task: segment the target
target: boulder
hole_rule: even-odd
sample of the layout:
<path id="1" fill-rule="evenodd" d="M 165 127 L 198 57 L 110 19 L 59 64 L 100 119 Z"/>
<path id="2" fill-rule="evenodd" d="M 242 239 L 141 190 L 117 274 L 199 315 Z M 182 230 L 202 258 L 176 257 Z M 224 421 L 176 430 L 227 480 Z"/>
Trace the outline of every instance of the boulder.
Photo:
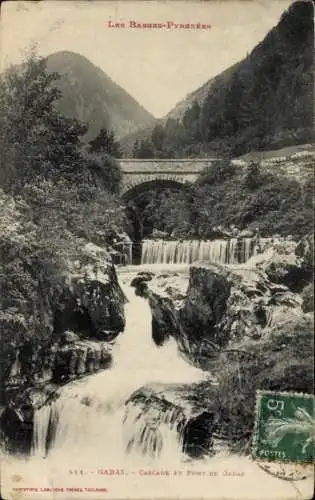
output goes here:
<path id="1" fill-rule="evenodd" d="M 176 436 L 178 442 L 179 452 L 191 458 L 201 458 L 213 454 L 213 435 L 218 425 L 218 412 L 210 406 L 207 411 L 196 408 L 193 398 L 195 388 L 190 385 L 182 384 L 151 384 L 141 388 L 131 395 L 126 404 L 124 427 L 125 444 L 128 452 L 136 451 L 149 456 L 160 457 L 166 444 L 163 440 L 168 439 L 167 433 L 162 429 L 166 427 L 169 432 Z"/>
<path id="2" fill-rule="evenodd" d="M 97 338 L 104 339 L 104 332 L 109 331 L 116 335 L 124 329 L 125 324 L 124 309 L 125 297 L 119 285 L 115 269 L 111 264 L 106 263 L 101 269 L 87 265 L 77 272 L 72 272 L 68 278 L 59 297 L 54 313 L 54 332 L 57 337 L 62 334 L 65 330 L 71 330 L 86 338 Z"/>

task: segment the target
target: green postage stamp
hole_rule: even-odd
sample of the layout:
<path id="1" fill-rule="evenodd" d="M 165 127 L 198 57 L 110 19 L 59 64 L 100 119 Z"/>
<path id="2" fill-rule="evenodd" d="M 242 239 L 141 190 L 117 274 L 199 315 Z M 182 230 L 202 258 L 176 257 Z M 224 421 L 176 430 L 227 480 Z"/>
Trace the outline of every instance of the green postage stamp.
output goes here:
<path id="1" fill-rule="evenodd" d="M 314 429 L 315 425 L 314 412 L 314 397 L 309 394 L 299 393 L 264 391 L 258 391 L 256 403 L 256 419 L 253 444 L 253 455 L 255 459 L 274 461 L 305 462 L 312 462 L 314 457 Z"/>

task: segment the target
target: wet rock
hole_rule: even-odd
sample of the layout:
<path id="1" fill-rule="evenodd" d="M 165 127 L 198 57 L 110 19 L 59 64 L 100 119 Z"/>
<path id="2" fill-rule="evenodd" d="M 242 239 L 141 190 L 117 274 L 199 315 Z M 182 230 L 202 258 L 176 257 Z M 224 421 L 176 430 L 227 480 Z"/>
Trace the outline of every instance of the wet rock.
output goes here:
<path id="1" fill-rule="evenodd" d="M 31 450 L 33 429 L 32 421 L 27 421 L 24 417 L 21 409 L 17 409 L 6 407 L 2 413 L 0 419 L 0 424 L 1 442 L 7 452 L 21 454 L 29 454 Z"/>
<path id="2" fill-rule="evenodd" d="M 17 391 L 12 390 L 8 396 L 9 402 L 2 412 L 0 419 L 0 429 L 1 441 L 4 447 L 9 453 L 20 454 L 28 454 L 31 452 L 34 420 L 34 411 L 53 401 L 59 397 L 58 386 L 51 384 L 46 384 L 45 386 L 39 387 L 29 387 L 23 390 L 20 389 Z"/>
<path id="3" fill-rule="evenodd" d="M 160 297 L 155 294 L 150 294 L 149 299 L 148 298 L 151 309 L 152 315 L 152 337 L 156 345 L 159 346 L 163 345 L 166 340 L 171 336 L 178 338 L 180 332 L 178 322 L 174 311 L 172 307 L 172 303 L 169 299 L 164 297 Z"/>
<path id="4" fill-rule="evenodd" d="M 125 325 L 124 306 L 126 299 L 119 285 L 114 266 L 108 260 L 108 253 L 103 249 L 93 244 L 89 244 L 84 247 L 84 251 L 80 261 L 75 265 L 71 263 L 69 274 L 55 303 L 54 314 L 54 334 L 57 339 L 65 330 L 70 330 L 86 338 L 99 338 L 99 332 L 109 331 L 118 333 L 123 331 Z"/>
<path id="5" fill-rule="evenodd" d="M 154 276 L 154 273 L 148 272 L 139 272 L 136 277 L 131 281 L 130 286 L 137 287 L 138 285 L 139 284 L 143 282 L 151 281 L 153 276 Z"/>
<path id="6" fill-rule="evenodd" d="M 117 288 L 113 281 L 108 279 L 95 278 L 92 276 L 88 278 L 73 278 L 72 285 L 73 294 L 80 299 L 81 305 L 87 312 L 91 321 L 92 327 L 91 337 L 100 331 L 109 330 L 119 332 L 123 331 L 125 325 L 124 308 L 124 302 L 122 293 L 117 282 Z"/>
<path id="7" fill-rule="evenodd" d="M 303 302 L 302 304 L 302 308 L 305 313 L 311 312 L 314 311 L 314 292 L 313 285 L 311 282 L 310 284 L 306 286 L 303 290 L 301 294 Z"/>
<path id="8" fill-rule="evenodd" d="M 266 273 L 269 279 L 275 283 L 283 284 L 288 287 L 292 291 L 297 293 L 301 291 L 309 280 L 309 273 L 305 270 L 301 268 L 296 265 L 284 262 L 280 262 L 274 263 L 273 261 L 266 270 Z"/>
<path id="9" fill-rule="evenodd" d="M 75 370 L 77 375 L 81 375 L 85 373 L 86 371 L 87 348 L 87 345 L 81 343 L 78 345 L 77 352 L 77 357 L 76 370 Z"/>
<path id="10" fill-rule="evenodd" d="M 212 454 L 213 434 L 217 426 L 218 418 L 216 411 L 197 410 L 192 402 L 192 386 L 183 384 L 152 384 L 141 388 L 131 395 L 127 402 L 124 423 L 124 430 L 126 447 L 129 454 L 135 449 L 143 454 L 156 457 L 162 453 L 166 443 L 162 440 L 167 438 L 167 433 L 160 431 L 166 427 L 168 431 L 177 437 L 179 448 L 182 452 L 192 458 L 200 458 Z"/>
<path id="11" fill-rule="evenodd" d="M 144 296 L 148 298 L 152 313 L 152 333 L 157 344 L 161 345 L 171 334 L 177 341 L 180 349 L 195 364 L 206 369 L 219 354 L 241 340 L 258 340 L 265 336 L 268 329 L 285 318 L 302 317 L 302 298 L 291 291 L 286 285 L 271 282 L 263 269 L 238 266 L 227 266 L 216 264 L 196 264 L 191 266 L 188 285 L 185 294 L 182 290 L 186 277 L 181 278 L 181 287 L 169 287 L 166 280 L 163 287 L 157 276 L 145 285 L 145 291 Z M 137 287 L 143 286 L 140 282 Z"/>
<path id="12" fill-rule="evenodd" d="M 231 281 L 230 277 L 223 267 L 217 266 L 209 267 L 191 267 L 189 284 L 185 301 L 179 313 L 178 317 L 186 336 L 191 344 L 199 343 L 205 337 L 220 345 L 225 344 L 228 339 L 223 332 L 218 332 L 217 327 L 221 322 L 226 311 L 227 305 L 227 301 L 231 293 Z"/>
<path id="13" fill-rule="evenodd" d="M 213 434 L 216 430 L 218 426 L 218 414 L 204 411 L 200 414 L 189 419 L 184 428 L 183 435 L 183 451 L 192 458 L 202 458 L 213 453 Z"/>
<path id="14" fill-rule="evenodd" d="M 153 278 L 151 276 L 148 280 L 145 276 L 137 276 L 131 281 L 130 286 L 137 288 L 135 289 L 140 289 L 141 287 L 145 287 L 146 282 Z"/>
<path id="15" fill-rule="evenodd" d="M 107 343 L 102 343 L 101 346 L 100 366 L 100 368 L 106 368 L 110 366 L 112 359 L 111 352 L 109 347 Z"/>

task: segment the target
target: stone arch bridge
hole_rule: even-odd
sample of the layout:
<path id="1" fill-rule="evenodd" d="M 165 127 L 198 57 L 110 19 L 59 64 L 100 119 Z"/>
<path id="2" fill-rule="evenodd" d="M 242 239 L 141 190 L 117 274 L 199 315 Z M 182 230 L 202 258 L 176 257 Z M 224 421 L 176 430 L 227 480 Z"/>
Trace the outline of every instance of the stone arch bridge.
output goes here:
<path id="1" fill-rule="evenodd" d="M 198 176 L 203 169 L 211 164 L 215 159 L 209 158 L 199 159 L 183 159 L 119 159 L 123 175 L 121 191 L 120 192 L 121 196 L 127 200 L 155 185 L 164 185 L 165 187 L 184 186 L 197 180 Z"/>
<path id="2" fill-rule="evenodd" d="M 183 159 L 119 159 L 123 175 L 121 191 L 120 193 L 123 198 L 128 200 L 159 184 L 165 187 L 183 187 L 197 180 L 198 176 L 203 169 L 212 165 L 218 158 L 185 158 Z M 253 158 L 247 157 L 248 155 L 232 160 L 232 164 L 237 167 L 244 168 L 253 160 L 259 163 L 261 168 L 267 173 L 272 173 L 276 172 L 290 178 L 294 179 L 303 184 L 313 173 L 315 154 L 314 149 L 312 145 L 300 145 L 300 146 L 284 148 L 280 150 L 263 152 L 253 154 Z"/>

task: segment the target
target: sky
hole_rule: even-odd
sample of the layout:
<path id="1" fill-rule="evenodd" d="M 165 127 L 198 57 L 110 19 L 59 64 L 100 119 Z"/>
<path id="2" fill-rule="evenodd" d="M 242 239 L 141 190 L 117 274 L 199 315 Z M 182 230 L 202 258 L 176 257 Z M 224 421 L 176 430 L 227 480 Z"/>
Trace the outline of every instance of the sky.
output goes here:
<path id="1" fill-rule="evenodd" d="M 101 0 L 77 1 L 67 0 L 9 1 L 2 3 L 0 25 L 1 69 L 22 61 L 24 52 L 35 43 L 39 54 L 45 56 L 58 51 L 67 50 L 80 53 L 105 72 L 156 117 L 162 117 L 179 101 L 210 79 L 241 59 L 259 43 L 271 28 L 277 24 L 282 13 L 292 2 L 288 0 L 158 0 L 119 0 L 115 1 Z M 154 23 L 195 24 L 199 22 L 210 25 L 208 29 L 197 29 L 163 28 L 159 29 L 129 28 L 130 20 L 139 23 Z M 109 22 L 125 23 L 125 28 L 109 28 Z"/>

